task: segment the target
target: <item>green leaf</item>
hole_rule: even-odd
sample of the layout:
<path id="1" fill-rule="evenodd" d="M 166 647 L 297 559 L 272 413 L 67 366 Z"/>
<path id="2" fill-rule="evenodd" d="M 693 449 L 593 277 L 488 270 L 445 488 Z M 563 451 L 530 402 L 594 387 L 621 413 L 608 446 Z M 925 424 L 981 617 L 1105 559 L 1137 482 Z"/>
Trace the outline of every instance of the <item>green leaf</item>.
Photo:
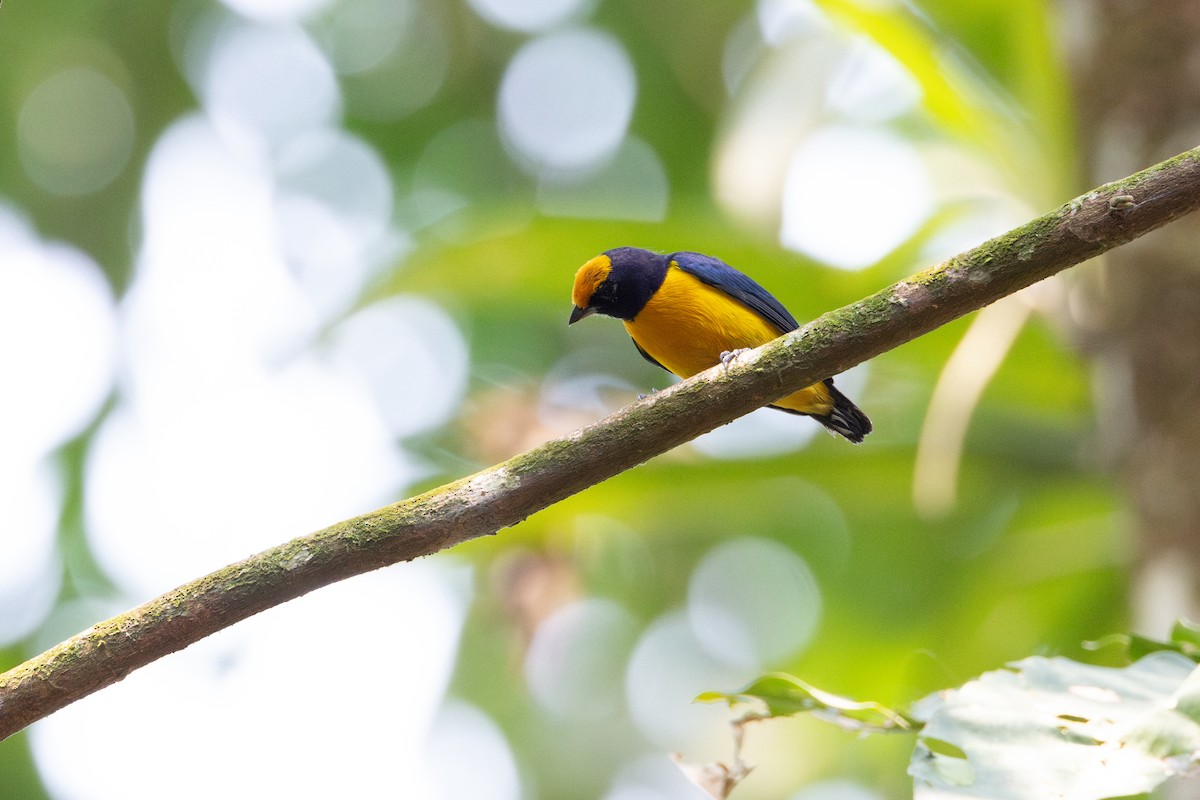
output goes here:
<path id="1" fill-rule="evenodd" d="M 1015 663 L 1010 670 L 989 672 L 957 689 L 926 698 L 918 704 L 914 715 L 925 723 L 909 769 L 916 782 L 916 798 L 966 797 L 1017 800 L 1052 797 L 1109 798 L 1148 792 L 1171 776 L 1194 767 L 1200 747 L 1200 672 L 1190 659 L 1168 650 L 1152 654 L 1125 668 L 1096 667 L 1061 658 L 1031 658 Z"/>
<path id="2" fill-rule="evenodd" d="M 1184 653 L 1200 653 L 1200 625 L 1187 619 L 1180 619 L 1174 624 L 1171 634 L 1171 642 L 1179 645 Z"/>
<path id="3" fill-rule="evenodd" d="M 1110 646 L 1122 647 L 1132 662 L 1152 653 L 1166 651 L 1177 652 L 1195 661 L 1200 661 L 1200 628 L 1190 621 L 1182 619 L 1175 623 L 1169 641 L 1163 641 L 1136 634 L 1116 634 L 1103 637 L 1097 641 L 1084 643 L 1085 649 L 1098 650 Z"/>
<path id="4" fill-rule="evenodd" d="M 700 702 L 752 703 L 765 708 L 765 712 L 752 712 L 751 718 L 760 719 L 811 713 L 847 729 L 877 732 L 906 731 L 916 727 L 913 721 L 904 715 L 875 702 L 859 702 L 823 691 L 795 677 L 780 673 L 772 673 L 759 678 L 744 688 L 735 692 L 705 692 L 695 699 Z"/>

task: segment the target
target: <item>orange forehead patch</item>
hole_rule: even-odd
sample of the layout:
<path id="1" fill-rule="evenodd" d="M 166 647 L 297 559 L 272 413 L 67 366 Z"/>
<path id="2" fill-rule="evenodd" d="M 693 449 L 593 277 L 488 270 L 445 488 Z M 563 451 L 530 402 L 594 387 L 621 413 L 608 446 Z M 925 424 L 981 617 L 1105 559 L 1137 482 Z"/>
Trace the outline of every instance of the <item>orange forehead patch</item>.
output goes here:
<path id="1" fill-rule="evenodd" d="M 572 294 L 572 299 L 576 307 L 587 308 L 596 289 L 608 278 L 612 268 L 612 263 L 608 256 L 603 254 L 593 258 L 584 264 L 576 273 Z"/>

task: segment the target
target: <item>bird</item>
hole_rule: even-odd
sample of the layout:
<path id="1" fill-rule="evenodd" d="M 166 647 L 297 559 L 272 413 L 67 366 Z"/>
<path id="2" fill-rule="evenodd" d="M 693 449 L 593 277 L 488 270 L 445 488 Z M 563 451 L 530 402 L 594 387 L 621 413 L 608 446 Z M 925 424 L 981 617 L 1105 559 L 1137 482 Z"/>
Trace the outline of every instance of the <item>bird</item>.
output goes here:
<path id="1" fill-rule="evenodd" d="M 685 379 L 723 362 L 742 349 L 758 347 L 799 327 L 798 322 L 775 297 L 748 276 L 719 259 L 699 253 L 683 251 L 665 255 L 636 247 L 618 247 L 591 258 L 577 271 L 573 285 L 569 326 L 595 313 L 621 319 L 639 354 L 651 363 Z M 775 401 L 770 407 L 793 414 L 811 416 L 830 431 L 858 445 L 874 428 L 868 416 L 834 386 L 832 377 Z"/>

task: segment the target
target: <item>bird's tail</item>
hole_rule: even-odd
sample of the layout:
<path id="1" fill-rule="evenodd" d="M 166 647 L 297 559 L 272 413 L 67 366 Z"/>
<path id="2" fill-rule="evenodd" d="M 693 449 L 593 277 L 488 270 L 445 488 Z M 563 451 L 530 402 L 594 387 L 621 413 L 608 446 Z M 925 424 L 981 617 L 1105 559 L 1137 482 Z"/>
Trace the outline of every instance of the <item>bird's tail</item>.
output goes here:
<path id="1" fill-rule="evenodd" d="M 833 409 L 826 415 L 811 415 L 829 430 L 856 444 L 862 443 L 866 435 L 872 432 L 873 426 L 866 414 L 834 386 L 832 378 L 824 380 L 825 385 L 829 392 L 833 403 Z"/>

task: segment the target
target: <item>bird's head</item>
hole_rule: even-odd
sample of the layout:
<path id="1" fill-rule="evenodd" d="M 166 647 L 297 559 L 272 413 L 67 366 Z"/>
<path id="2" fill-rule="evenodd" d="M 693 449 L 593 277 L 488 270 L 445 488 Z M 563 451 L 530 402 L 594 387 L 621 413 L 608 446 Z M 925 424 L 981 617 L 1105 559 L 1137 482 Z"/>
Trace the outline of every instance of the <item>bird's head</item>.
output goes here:
<path id="1" fill-rule="evenodd" d="M 585 263 L 576 273 L 572 294 L 574 306 L 569 319 L 570 324 L 596 313 L 603 314 L 625 320 L 632 320 L 663 283 L 669 264 L 669 258 L 640 248 L 622 247 L 606 251 Z"/>

